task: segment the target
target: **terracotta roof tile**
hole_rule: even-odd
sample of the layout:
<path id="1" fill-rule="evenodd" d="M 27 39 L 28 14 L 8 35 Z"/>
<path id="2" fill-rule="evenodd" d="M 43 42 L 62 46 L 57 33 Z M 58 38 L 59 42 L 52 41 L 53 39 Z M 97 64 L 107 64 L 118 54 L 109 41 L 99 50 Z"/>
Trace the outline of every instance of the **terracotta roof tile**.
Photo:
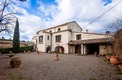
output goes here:
<path id="1" fill-rule="evenodd" d="M 73 40 L 68 43 L 70 45 L 85 44 L 89 44 L 96 43 L 112 43 L 114 41 L 113 38 L 97 38 L 99 39 L 94 39 L 82 40 Z"/>

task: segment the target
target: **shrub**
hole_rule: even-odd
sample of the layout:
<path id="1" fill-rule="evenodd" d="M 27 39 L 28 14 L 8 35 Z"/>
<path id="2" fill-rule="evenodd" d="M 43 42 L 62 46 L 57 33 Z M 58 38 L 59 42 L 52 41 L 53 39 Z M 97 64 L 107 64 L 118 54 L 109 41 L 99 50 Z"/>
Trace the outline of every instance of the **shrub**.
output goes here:
<path id="1" fill-rule="evenodd" d="M 27 51 L 25 52 L 30 51 L 32 52 L 33 50 L 33 46 L 26 46 L 24 47 L 20 47 L 20 52 L 22 52 Z"/>
<path id="2" fill-rule="evenodd" d="M 1 48 L 0 50 L 1 54 L 5 54 L 10 52 L 11 50 L 12 52 L 12 48 Z"/>
<path id="3" fill-rule="evenodd" d="M 121 61 L 122 59 L 122 29 L 121 29 L 117 31 L 114 36 L 115 43 L 114 44 L 114 50 L 117 56 L 118 55 Z"/>
<path id="4" fill-rule="evenodd" d="M 20 47 L 20 48 L 19 52 L 22 52 L 27 51 L 25 52 L 30 51 L 32 52 L 33 50 L 33 46 L 27 46 L 23 47 Z M 13 48 L 1 48 L 0 50 L 1 54 L 6 54 L 7 53 L 8 54 L 11 50 L 12 52 Z"/>
<path id="5" fill-rule="evenodd" d="M 112 54 L 114 53 L 108 53 L 104 55 L 110 56 L 114 55 Z"/>

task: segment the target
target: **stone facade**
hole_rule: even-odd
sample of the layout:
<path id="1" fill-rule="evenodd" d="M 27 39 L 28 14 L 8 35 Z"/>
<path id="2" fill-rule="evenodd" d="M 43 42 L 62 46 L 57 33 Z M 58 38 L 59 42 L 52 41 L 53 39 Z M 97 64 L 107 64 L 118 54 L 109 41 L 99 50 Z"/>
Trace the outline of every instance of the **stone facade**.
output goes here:
<path id="1" fill-rule="evenodd" d="M 92 43 L 92 42 L 88 44 L 86 43 L 82 43 L 83 40 L 91 40 L 91 41 L 95 39 L 99 39 L 103 38 L 104 39 L 109 38 L 112 36 L 109 34 L 102 34 L 92 33 L 86 32 L 82 32 L 82 28 L 74 21 L 66 23 L 65 23 L 57 26 L 42 30 L 38 31 L 36 35 L 36 36 L 33 37 L 32 40 L 36 45 L 37 46 L 37 50 L 41 52 L 45 52 L 52 51 L 50 52 L 57 51 L 61 53 L 72 54 L 76 53 L 79 54 L 87 54 L 89 50 L 90 50 L 93 44 L 96 47 L 94 48 L 99 48 L 99 51 L 97 52 L 101 53 L 100 44 L 95 42 L 96 43 Z M 81 43 L 74 44 L 73 45 L 72 41 L 78 42 L 78 41 Z M 101 45 L 107 45 L 108 42 L 105 42 Z M 49 49 L 49 46 L 51 50 L 47 50 Z M 71 42 L 72 44 L 70 44 Z M 91 47 L 89 47 L 90 45 Z"/>

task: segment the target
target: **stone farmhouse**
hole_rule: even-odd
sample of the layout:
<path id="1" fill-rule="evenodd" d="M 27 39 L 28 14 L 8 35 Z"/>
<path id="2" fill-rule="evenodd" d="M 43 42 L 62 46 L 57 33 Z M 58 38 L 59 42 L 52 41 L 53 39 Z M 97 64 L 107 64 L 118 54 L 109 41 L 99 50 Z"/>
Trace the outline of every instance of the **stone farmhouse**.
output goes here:
<path id="1" fill-rule="evenodd" d="M 41 52 L 47 52 L 52 51 L 50 52 L 57 51 L 61 53 L 68 54 L 83 54 L 81 55 L 90 54 L 100 54 L 102 55 L 106 53 L 106 49 L 107 47 L 107 52 L 111 52 L 112 50 L 112 41 L 111 36 L 112 38 L 111 34 L 108 33 L 106 34 L 89 33 L 88 31 L 84 32 L 82 32 L 82 28 L 79 26 L 77 22 L 73 21 L 72 22 L 68 22 L 57 26 L 53 27 L 38 31 L 36 35 L 32 38 L 32 42 L 34 42 L 36 46 L 36 49 Z"/>

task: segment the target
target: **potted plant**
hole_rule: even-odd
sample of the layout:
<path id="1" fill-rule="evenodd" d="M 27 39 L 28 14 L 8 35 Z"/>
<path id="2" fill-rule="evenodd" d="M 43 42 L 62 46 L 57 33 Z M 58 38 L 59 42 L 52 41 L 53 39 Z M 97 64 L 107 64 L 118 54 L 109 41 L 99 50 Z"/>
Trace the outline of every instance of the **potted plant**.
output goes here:
<path id="1" fill-rule="evenodd" d="M 111 60 L 110 59 L 113 54 L 114 53 L 107 53 L 106 55 L 105 53 L 107 60 Z"/>
<path id="2" fill-rule="evenodd" d="M 9 56 L 11 58 L 15 55 L 11 52 L 13 51 L 9 51 L 9 54 L 6 56 Z"/>
<path id="3" fill-rule="evenodd" d="M 59 51 L 55 51 L 56 55 L 56 61 L 59 61 L 59 54 L 60 52 Z"/>
<path id="4" fill-rule="evenodd" d="M 114 55 L 112 57 L 111 55 L 110 62 L 110 63 L 114 65 L 118 65 L 120 63 L 119 58 L 118 56 Z"/>

